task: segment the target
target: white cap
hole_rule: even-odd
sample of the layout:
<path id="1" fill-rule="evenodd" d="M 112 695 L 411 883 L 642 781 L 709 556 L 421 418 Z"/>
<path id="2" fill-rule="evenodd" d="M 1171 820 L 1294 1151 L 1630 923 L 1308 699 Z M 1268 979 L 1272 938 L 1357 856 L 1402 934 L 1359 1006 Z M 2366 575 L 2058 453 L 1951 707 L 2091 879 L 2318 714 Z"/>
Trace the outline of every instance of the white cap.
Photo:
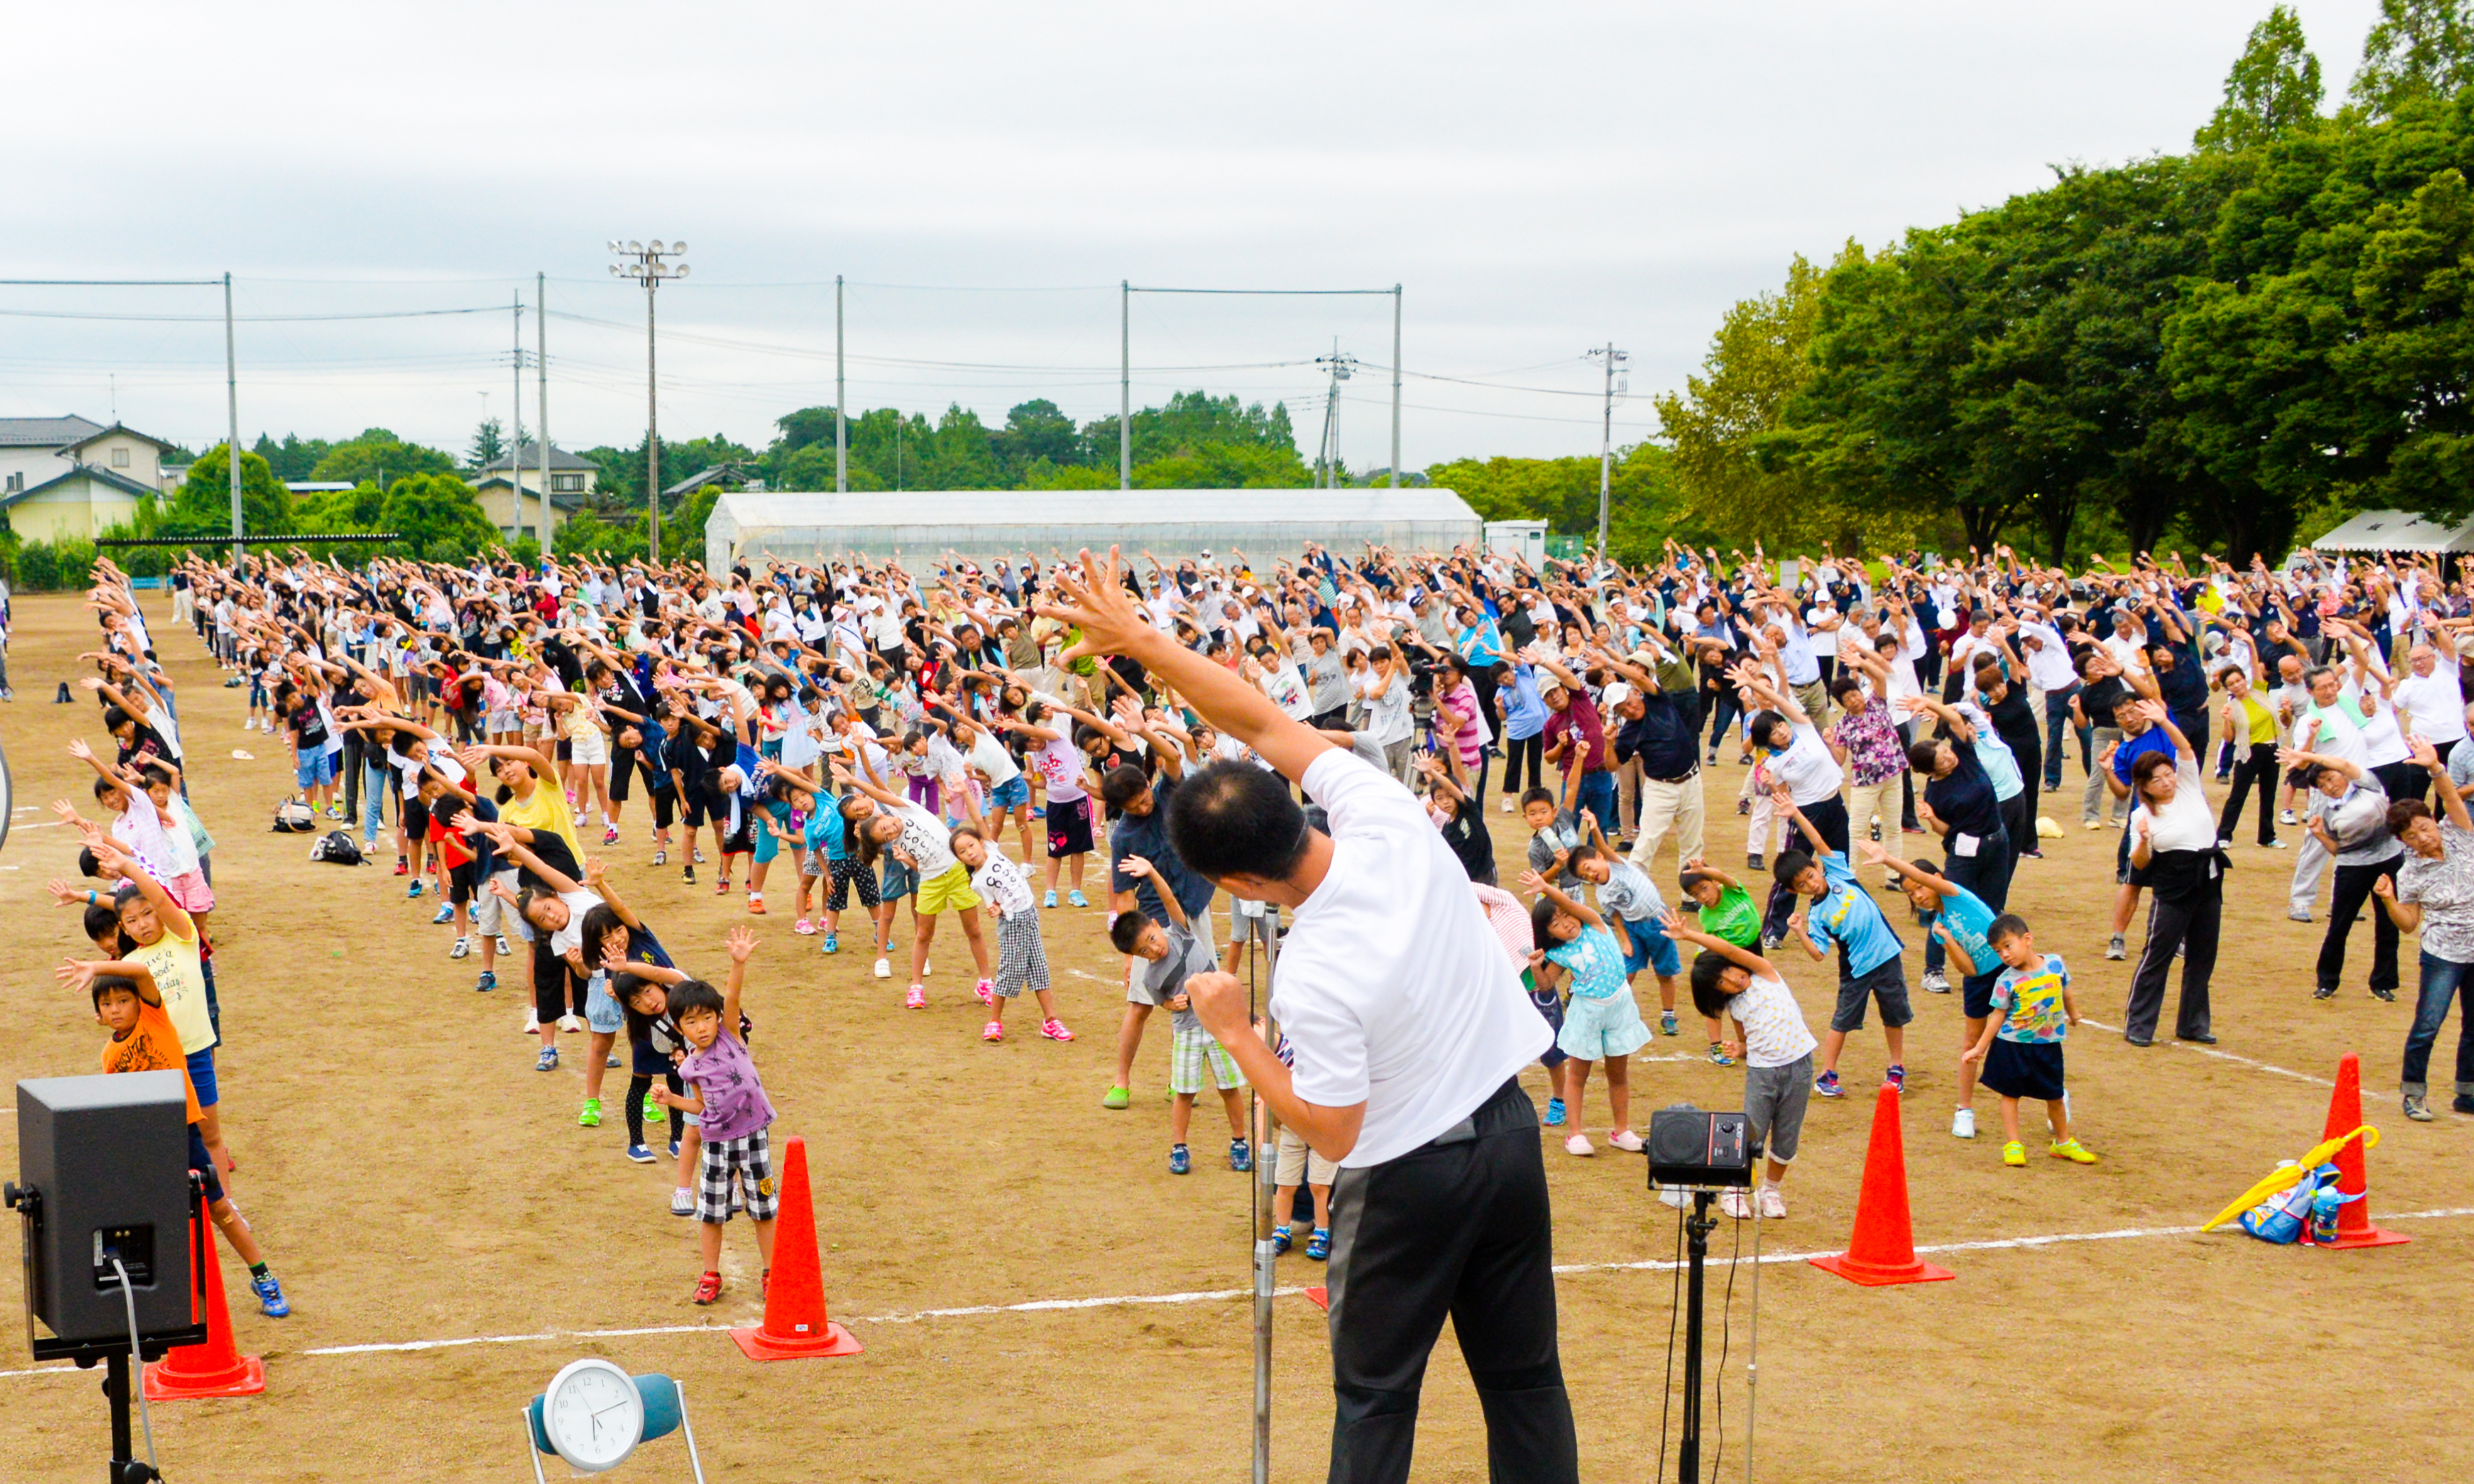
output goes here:
<path id="1" fill-rule="evenodd" d="M 1602 696 L 1602 705 L 1611 708 L 1631 697 L 1634 693 L 1633 688 L 1628 684 L 1623 682 L 1615 682 L 1609 685 L 1605 690 Z"/>

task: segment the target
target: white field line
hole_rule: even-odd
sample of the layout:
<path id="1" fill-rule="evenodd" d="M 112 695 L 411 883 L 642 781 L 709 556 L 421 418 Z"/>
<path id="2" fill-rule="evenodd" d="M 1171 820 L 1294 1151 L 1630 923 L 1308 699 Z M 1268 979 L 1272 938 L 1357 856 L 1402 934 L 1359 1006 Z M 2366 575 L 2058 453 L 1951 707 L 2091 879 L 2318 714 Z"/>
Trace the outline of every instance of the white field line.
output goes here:
<path id="1" fill-rule="evenodd" d="M 1114 1295 L 842 1316 L 841 1321 L 856 1326 L 914 1324 L 932 1320 L 1156 1305 L 1185 1305 L 1241 1300 L 1250 1296 L 1250 1288 L 1230 1288 L 1145 1295 Z M 403 1353 L 482 1346 L 728 1332 L 728 1325 L 698 1324 L 551 1331 L 319 1347 L 300 1351 L 303 1355 L 325 1356 Z M 1919 1255 L 2031 1249 L 2080 1243 L 2149 1239 L 2195 1234 L 2197 1226 L 2171 1226 L 2057 1233 L 1921 1245 L 1914 1249 Z M 1667 1258 L 1637 1261 L 1557 1265 L 1558 1275 L 1670 1271 L 1681 1265 Z M 2474 1217 L 2474 1207 L 2449 1207 L 2408 1212 L 2382 1212 L 2382 1221 L 2439 1220 Z M 1799 1264 L 1841 1250 L 1765 1253 L 1757 1259 L 1761 1265 Z M 0 1378 L 78 1374 L 65 1364 L 0 1372 Z M 1302 1295 L 1303 1287 L 1288 1286 L 1274 1290 L 1280 1298 Z M 1712 1257 L 1712 1265 L 1725 1266 L 1727 1259 Z"/>
<path id="2" fill-rule="evenodd" d="M 2269 1074 L 2283 1077 L 2332 1089 L 2336 1084 L 2332 1079 L 2294 1070 L 2208 1046 L 2184 1041 L 2160 1034 L 2154 1044 L 2157 1048 L 2167 1047 L 2245 1066 Z M 2365 1097 L 2389 1098 L 2397 1095 L 2394 1089 L 2383 1089 L 2365 1083 L 2361 1089 Z M 2121 1034 L 2121 1028 L 2083 1018 L 2080 1023 L 2098 1032 Z"/>

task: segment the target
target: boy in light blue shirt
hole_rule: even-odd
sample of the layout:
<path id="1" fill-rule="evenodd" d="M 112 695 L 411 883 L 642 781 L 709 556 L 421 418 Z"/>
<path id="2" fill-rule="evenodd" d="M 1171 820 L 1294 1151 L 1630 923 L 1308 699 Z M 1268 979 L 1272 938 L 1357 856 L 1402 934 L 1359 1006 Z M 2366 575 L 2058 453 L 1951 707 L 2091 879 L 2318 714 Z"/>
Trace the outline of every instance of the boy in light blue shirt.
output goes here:
<path id="1" fill-rule="evenodd" d="M 1813 1089 L 1826 1098 L 1843 1097 L 1835 1066 L 1848 1034 L 1863 1027 L 1867 997 L 1879 1005 L 1890 1063 L 1884 1071 L 1884 1083 L 1904 1092 L 1904 1027 L 1913 1019 L 1901 956 L 1904 945 L 1868 891 L 1858 883 L 1846 853 L 1823 847 L 1818 857 L 1795 849 L 1782 853 L 1774 864 L 1774 879 L 1796 894 L 1813 900 L 1810 910 L 1791 915 L 1788 927 L 1816 961 L 1836 946 L 1842 967 L 1836 1006 L 1822 1044 L 1822 1069 Z M 1778 813 L 1794 821 L 1807 840 L 1821 841 L 1826 838 L 1781 790 L 1772 794 Z"/>

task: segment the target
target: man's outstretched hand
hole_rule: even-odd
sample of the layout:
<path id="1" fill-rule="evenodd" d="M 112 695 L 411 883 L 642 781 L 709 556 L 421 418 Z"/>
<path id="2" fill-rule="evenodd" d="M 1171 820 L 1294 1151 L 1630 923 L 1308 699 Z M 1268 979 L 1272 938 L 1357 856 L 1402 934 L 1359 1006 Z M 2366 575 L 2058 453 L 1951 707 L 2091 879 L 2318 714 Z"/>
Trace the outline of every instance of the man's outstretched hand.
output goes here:
<path id="1" fill-rule="evenodd" d="M 1123 583 L 1124 570 L 1120 548 L 1112 546 L 1105 559 L 1095 557 L 1086 547 L 1079 552 L 1078 561 L 1055 567 L 1050 590 L 1034 605 L 1034 612 L 1079 628 L 1081 637 L 1059 656 L 1060 661 L 1128 654 L 1156 633 Z"/>

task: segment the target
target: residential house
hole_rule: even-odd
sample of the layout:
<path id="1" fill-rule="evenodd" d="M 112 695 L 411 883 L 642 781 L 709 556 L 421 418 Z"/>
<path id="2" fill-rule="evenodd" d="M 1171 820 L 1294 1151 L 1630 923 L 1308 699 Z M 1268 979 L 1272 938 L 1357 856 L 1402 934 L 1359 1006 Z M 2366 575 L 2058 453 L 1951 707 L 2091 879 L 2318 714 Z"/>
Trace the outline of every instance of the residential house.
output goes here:
<path id="1" fill-rule="evenodd" d="M 515 457 L 516 468 L 511 477 L 508 457 L 503 455 L 467 476 L 493 524 L 511 534 L 539 531 L 541 515 L 541 451 L 539 443 L 527 440 L 520 445 Z M 549 451 L 550 504 L 553 531 L 580 507 L 597 486 L 598 466 L 551 444 Z"/>
<path id="2" fill-rule="evenodd" d="M 132 521 L 141 500 L 163 492 L 162 454 L 176 450 L 176 446 L 116 423 L 107 427 L 73 414 L 61 418 L 0 418 L 0 512 L 22 540 L 93 539 L 112 524 Z"/>

